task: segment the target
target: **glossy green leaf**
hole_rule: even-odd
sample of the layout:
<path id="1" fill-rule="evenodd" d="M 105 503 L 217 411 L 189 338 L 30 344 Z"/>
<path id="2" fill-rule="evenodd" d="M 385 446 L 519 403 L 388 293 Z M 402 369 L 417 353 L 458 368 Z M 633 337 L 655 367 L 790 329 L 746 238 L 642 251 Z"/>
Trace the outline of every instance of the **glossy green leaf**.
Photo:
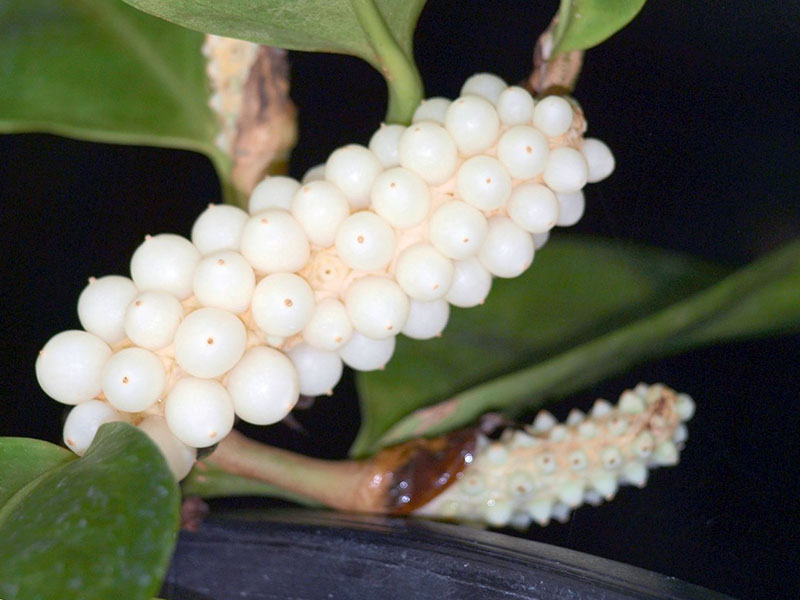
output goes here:
<path id="1" fill-rule="evenodd" d="M 643 7 L 645 0 L 561 0 L 558 16 L 558 21 L 554 34 L 554 43 L 553 56 L 565 52 L 590 48 L 604 41 L 629 23 Z"/>
<path id="2" fill-rule="evenodd" d="M 24 486 L 55 467 L 75 459 L 75 454 L 65 449 L 44 441 L 30 438 L 2 437 L 0 441 L 0 508 Z"/>
<path id="3" fill-rule="evenodd" d="M 361 374 L 358 379 L 363 418 L 362 428 L 351 452 L 355 455 L 366 455 L 384 446 L 423 434 L 437 434 L 468 424 L 487 411 L 503 410 L 511 415 L 573 392 L 646 359 L 706 343 L 800 327 L 800 244 L 795 244 L 712 286 L 723 274 L 720 269 L 663 251 L 615 248 L 603 242 L 554 240 L 536 259 L 533 270 L 518 280 L 497 282 L 484 307 L 454 312 L 447 330 L 439 340 L 417 342 L 400 338 L 396 354 L 385 371 Z"/>
<path id="4" fill-rule="evenodd" d="M 92 445 L 84 456 L 51 469 L 18 490 L 0 510 L 0 598 L 11 600 L 61 599 L 105 600 L 109 598 L 150 599 L 156 594 L 168 564 L 177 533 L 180 499 L 178 488 L 160 452 L 144 433 L 126 423 L 110 423 L 101 427 Z"/>
<path id="5" fill-rule="evenodd" d="M 117 0 L 5 0 L 0 11 L 0 132 L 46 132 L 95 141 L 183 148 L 199 151 L 211 157 L 221 174 L 227 170 L 227 161 L 213 144 L 218 128 L 216 118 L 207 106 L 208 94 L 201 51 L 202 35 L 144 14 Z"/>

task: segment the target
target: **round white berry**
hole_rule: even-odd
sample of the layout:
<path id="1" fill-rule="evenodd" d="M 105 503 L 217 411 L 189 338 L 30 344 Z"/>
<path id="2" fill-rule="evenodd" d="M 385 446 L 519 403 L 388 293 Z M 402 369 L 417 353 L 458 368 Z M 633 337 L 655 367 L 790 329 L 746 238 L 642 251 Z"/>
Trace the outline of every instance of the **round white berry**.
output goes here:
<path id="1" fill-rule="evenodd" d="M 252 192 L 249 201 L 249 214 L 254 215 L 270 208 L 279 208 L 285 210 L 290 210 L 292 198 L 296 192 L 300 187 L 300 183 L 296 180 L 292 178 L 284 176 L 268 176 L 257 185 Z"/>
<path id="2" fill-rule="evenodd" d="M 223 385 L 214 380 L 191 377 L 183 377 L 176 382 L 166 398 L 164 409 L 164 416 L 172 434 L 186 445 L 196 448 L 208 447 L 224 439 L 233 427 L 234 413 L 230 395 Z"/>
<path id="3" fill-rule="evenodd" d="M 484 151 L 494 144 L 498 136 L 500 128 L 500 121 L 496 110 L 492 103 L 479 96 L 467 95 L 457 99 L 448 108 L 445 119 L 445 127 L 453 138 L 459 151 L 465 155 L 473 155 Z"/>
<path id="4" fill-rule="evenodd" d="M 344 263 L 353 269 L 368 271 L 384 269 L 392 259 L 395 248 L 395 232 L 389 223 L 377 214 L 367 211 L 361 211 L 353 214 L 344 221 L 337 231 L 335 243 L 337 253 Z"/>
<path id="5" fill-rule="evenodd" d="M 176 438 L 172 433 L 164 418 L 157 415 L 148 417 L 138 424 L 138 428 L 148 435 L 162 453 L 173 475 L 177 481 L 184 479 L 189 473 L 195 461 L 197 452 L 195 448 L 188 446 Z"/>
<path id="6" fill-rule="evenodd" d="M 495 158 L 488 156 L 475 156 L 465 161 L 458 170 L 456 181 L 458 193 L 463 200 L 483 211 L 490 211 L 504 206 L 511 192 L 511 177 L 508 170 Z"/>
<path id="7" fill-rule="evenodd" d="M 343 363 L 337 352 L 321 350 L 307 344 L 302 343 L 292 347 L 287 353 L 298 372 L 300 394 L 308 396 L 317 396 L 323 394 L 331 394 L 333 389 L 340 379 L 343 372 Z"/>
<path id="8" fill-rule="evenodd" d="M 334 351 L 340 348 L 349 341 L 353 333 L 353 326 L 344 304 L 335 298 L 327 298 L 317 303 L 310 320 L 303 330 L 302 334 L 306 342 L 315 347 L 322 350 Z"/>
<path id="9" fill-rule="evenodd" d="M 424 301 L 432 301 L 443 297 L 448 291 L 452 282 L 453 272 L 453 265 L 451 260 L 444 256 L 429 243 L 417 243 L 403 250 L 398 256 L 395 269 L 395 276 L 401 288 L 412 298 Z"/>
<path id="10" fill-rule="evenodd" d="M 366 276 L 353 281 L 348 287 L 344 294 L 344 303 L 351 321 L 355 329 L 361 333 L 373 339 L 381 339 L 398 334 L 408 318 L 409 300 L 407 296 L 396 282 L 386 277 L 376 276 Z"/>
<path id="11" fill-rule="evenodd" d="M 131 347 L 119 351 L 109 358 L 102 371 L 102 388 L 106 398 L 111 405 L 120 410 L 131 413 L 140 412 L 148 408 L 160 398 L 166 384 L 166 373 L 164 365 L 161 359 L 150 351 L 137 347 Z"/>
<path id="12" fill-rule="evenodd" d="M 175 358 L 179 366 L 192 375 L 203 378 L 213 378 L 222 375 L 235 365 L 244 353 L 247 340 L 247 334 L 245 326 L 237 316 L 227 311 L 216 308 L 200 308 L 187 316 L 178 328 L 175 335 Z"/>
<path id="13" fill-rule="evenodd" d="M 514 223 L 511 219 L 499 215 L 490 217 L 488 234 L 478 254 L 479 259 L 484 267 L 493 275 L 505 278 L 511 278 L 519 276 L 530 266 L 534 255 L 534 245 L 530 234 Z"/>
<path id="14" fill-rule="evenodd" d="M 303 228 L 310 242 L 315 245 L 326 248 L 334 244 L 337 228 L 350 215 L 350 205 L 346 197 L 338 187 L 328 181 L 317 181 L 302 185 L 292 199 L 291 213 Z"/>
<path id="15" fill-rule="evenodd" d="M 488 230 L 488 225 L 485 217 L 479 210 L 462 201 L 452 200 L 441 205 L 432 215 L 429 224 L 429 238 L 434 247 L 445 256 L 452 259 L 463 259 L 475 254 L 481 246 Z"/>
<path id="16" fill-rule="evenodd" d="M 334 151 L 328 158 L 325 168 L 325 179 L 333 183 L 340 188 L 354 210 L 362 209 L 368 207 L 370 190 L 375 179 L 382 170 L 383 166 L 375 154 L 366 147 L 355 144 L 350 144 Z"/>
<path id="17" fill-rule="evenodd" d="M 152 350 L 158 350 L 170 344 L 183 317 L 183 308 L 180 302 L 172 295 L 166 292 L 156 291 L 139 294 L 131 303 L 126 310 L 124 324 L 125 331 L 129 339 L 136 345 Z"/>
<path id="18" fill-rule="evenodd" d="M 121 341 L 125 338 L 124 323 L 125 310 L 139 292 L 131 279 L 115 275 L 110 275 L 96 279 L 92 278 L 87 286 L 79 296 L 77 309 L 80 322 L 85 330 L 96 335 L 109 344 L 114 344 Z"/>
<path id="19" fill-rule="evenodd" d="M 236 414 L 245 421 L 258 425 L 268 425 L 282 420 L 293 408 L 299 397 L 299 381 L 297 371 L 290 359 L 283 353 L 273 348 L 257 346 L 248 350 L 242 359 L 227 376 L 226 385 L 230 393 Z"/>
<path id="20" fill-rule="evenodd" d="M 277 273 L 266 277 L 259 282 L 254 293 L 252 303 L 252 315 L 258 327 L 267 334 L 285 337 L 294 335 L 302 330 L 309 321 L 313 313 L 315 304 L 314 292 L 305 279 L 295 274 L 283 273 Z"/>
<path id="21" fill-rule="evenodd" d="M 534 183 L 523 183 L 515 188 L 510 197 L 507 207 L 508 214 L 515 223 L 527 231 L 533 233 L 539 233 L 547 231 L 556 225 L 559 218 L 559 202 L 553 192 L 546 186 Z"/>
<path id="22" fill-rule="evenodd" d="M 501 120 L 505 125 L 509 126 L 530 124 L 533 117 L 535 103 L 530 93 L 523 88 L 516 86 L 511 86 L 504 90 L 500 95 L 497 101 L 497 111 Z"/>
<path id="23" fill-rule="evenodd" d="M 456 169 L 458 162 L 458 151 L 455 143 L 445 128 L 435 123 L 427 121 L 415 124 L 407 128 L 400 139 L 399 148 L 400 164 L 405 167 L 415 172 L 430 184 L 437 185 L 443 183 L 452 176 Z"/>
<path id="24" fill-rule="evenodd" d="M 583 191 L 556 194 L 557 200 L 559 207 L 559 217 L 557 221 L 557 225 L 562 227 L 571 226 L 577 223 L 583 215 L 585 208 L 585 199 Z"/>
<path id="25" fill-rule="evenodd" d="M 255 286 L 255 275 L 249 262 L 238 252 L 223 250 L 208 255 L 201 260 L 195 271 L 193 279 L 193 292 L 197 299 L 203 306 L 219 308 L 235 313 L 242 313 L 249 307 Z"/>
<path id="26" fill-rule="evenodd" d="M 90 446 L 100 426 L 110 422 L 123 421 L 124 417 L 110 405 L 99 400 L 89 400 L 74 407 L 69 413 L 63 427 L 63 438 L 66 446 L 76 454 L 82 456 Z"/>
<path id="27" fill-rule="evenodd" d="M 509 128 L 501 137 L 497 146 L 497 157 L 514 178 L 523 179 L 533 178 L 540 174 L 546 166 L 549 153 L 547 138 L 539 131 L 533 127 L 522 125 Z"/>
<path id="28" fill-rule="evenodd" d="M 339 354 L 345 364 L 356 370 L 363 371 L 369 371 L 381 369 L 387 364 L 393 355 L 396 343 L 396 336 L 391 337 L 380 340 L 374 340 L 355 331 L 349 342 L 339 349 Z"/>
<path id="29" fill-rule="evenodd" d="M 546 166 L 543 173 L 544 182 L 555 192 L 575 192 L 581 190 L 587 182 L 588 170 L 587 162 L 582 153 L 572 147 L 560 147 L 552 150 L 548 157 Z"/>
<path id="30" fill-rule="evenodd" d="M 192 294 L 192 280 L 194 270 L 201 257 L 200 251 L 188 240 L 175 234 L 160 234 L 146 239 L 134 252 L 130 265 L 132 280 L 140 291 L 164 291 L 172 294 L 182 301 Z"/>
<path id="31" fill-rule="evenodd" d="M 454 273 L 452 285 L 445 298 L 448 302 L 454 306 L 466 308 L 482 304 L 490 291 L 492 283 L 492 276 L 475 256 L 454 262 Z"/>
<path id="32" fill-rule="evenodd" d="M 448 322 L 450 309 L 447 300 L 441 299 L 431 302 L 411 301 L 408 317 L 401 333 L 411 338 L 420 340 L 429 339 L 439 336 Z"/>
<path id="33" fill-rule="evenodd" d="M 389 168 L 399 165 L 399 156 L 398 149 L 400 137 L 406 128 L 402 125 L 394 124 L 387 125 L 382 123 L 380 127 L 371 137 L 368 147 L 376 156 L 384 168 Z"/>
<path id="34" fill-rule="evenodd" d="M 98 337 L 85 331 L 69 330 L 55 335 L 48 341 L 40 352 L 35 365 L 37 379 L 44 392 L 56 401 L 66 404 L 77 404 L 92 399 L 101 392 L 101 374 L 104 365 L 111 354 L 111 348 Z"/>
<path id="35" fill-rule="evenodd" d="M 468 78 L 463 85 L 460 91 L 461 96 L 469 94 L 480 96 L 493 103 L 497 103 L 501 93 L 508 87 L 505 81 L 501 78 L 493 74 L 485 73 L 477 73 Z"/>
<path id="36" fill-rule="evenodd" d="M 410 228 L 419 224 L 427 217 L 430 207 L 431 200 L 429 187 L 421 177 L 409 169 L 397 167 L 384 172 L 376 178 L 371 193 L 372 209 L 394 227 L 399 228 Z"/>
<path id="37" fill-rule="evenodd" d="M 447 111 L 452 102 L 450 99 L 442 97 L 432 97 L 427 99 L 422 100 L 420 104 L 415 111 L 412 117 L 412 123 L 415 124 L 424 121 L 429 121 L 441 124 L 444 124 Z"/>
<path id="38" fill-rule="evenodd" d="M 571 125 L 573 118 L 572 108 L 568 101 L 561 97 L 557 96 L 548 96 L 538 101 L 534 109 L 533 120 L 534 126 L 549 137 L 559 137 L 568 131 Z"/>
<path id="39" fill-rule="evenodd" d="M 203 255 L 220 250 L 235 250 L 239 248 L 242 230 L 249 217 L 246 212 L 236 207 L 228 205 L 217 205 L 211 204 L 196 220 L 192 228 L 191 237 L 192 242 Z"/>
<path id="40" fill-rule="evenodd" d="M 269 209 L 251 217 L 246 224 L 242 234 L 241 253 L 249 261 L 256 271 L 264 273 L 292 272 L 300 270 L 308 261 L 310 254 L 310 245 L 303 228 L 288 211 L 281 209 Z"/>
<path id="41" fill-rule="evenodd" d="M 608 177 L 614 171 L 615 165 L 615 159 L 610 149 L 605 143 L 598 139 L 594 138 L 584 138 L 581 150 L 587 162 L 588 168 L 587 182 L 592 183 L 600 181 Z"/>
<path id="42" fill-rule="evenodd" d="M 545 231 L 547 232 L 537 233 L 533 234 L 534 247 L 537 250 L 545 245 L 548 241 L 550 236 L 550 231 Z"/>
<path id="43" fill-rule="evenodd" d="M 314 181 L 320 181 L 325 179 L 325 164 L 323 163 L 314 166 L 307 170 L 304 175 L 301 181 L 302 185 Z"/>

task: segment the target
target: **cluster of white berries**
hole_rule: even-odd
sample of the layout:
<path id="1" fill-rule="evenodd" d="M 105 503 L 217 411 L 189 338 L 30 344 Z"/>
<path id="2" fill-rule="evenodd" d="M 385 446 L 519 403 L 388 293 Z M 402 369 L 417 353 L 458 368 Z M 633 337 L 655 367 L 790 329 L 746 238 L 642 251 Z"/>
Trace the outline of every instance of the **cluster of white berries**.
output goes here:
<path id="1" fill-rule="evenodd" d="M 398 333 L 422 340 L 439 335 L 447 323 L 450 305 L 467 308 L 484 302 L 494 277 L 515 277 L 526 270 L 552 227 L 573 225 L 584 211 L 583 185 L 610 175 L 615 161 L 603 142 L 581 138 L 586 125 L 581 111 L 571 100 L 553 96 L 535 101 L 527 91 L 481 73 L 467 80 L 457 101 L 434 98 L 421 103 L 410 126 L 386 125 L 373 134 L 368 147 L 351 144 L 339 149 L 300 182 L 287 177 L 268 177 L 253 190 L 248 213 L 232 206 L 211 206 L 195 221 L 190 240 L 169 233 L 148 237 L 131 258 L 131 279 L 114 275 L 91 280 L 77 303 L 83 331 L 67 331 L 53 337 L 41 352 L 35 369 L 41 386 L 54 400 L 75 405 L 64 426 L 64 441 L 76 454 L 85 451 L 101 423 L 127 419 L 149 433 L 162 448 L 178 480 L 189 472 L 197 449 L 219 443 L 232 428 L 235 416 L 253 424 L 271 424 L 284 418 L 302 394 L 312 396 L 330 392 L 342 375 L 343 362 L 358 371 L 382 368 L 392 356 Z"/>
<path id="2" fill-rule="evenodd" d="M 596 505 L 613 498 L 619 486 L 627 484 L 643 487 L 647 480 L 648 468 L 677 464 L 679 455 L 688 434 L 684 422 L 693 417 L 695 404 L 687 394 L 679 394 L 660 384 L 649 386 L 640 383 L 635 389 L 624 392 L 615 407 L 604 400 L 597 400 L 588 416 L 574 409 L 562 425 L 548 411 L 540 411 L 532 425 L 520 430 L 506 430 L 497 442 L 481 436 L 467 468 L 458 475 L 456 481 L 433 500 L 415 511 L 416 515 L 488 524 L 497 527 L 509 525 L 524 529 L 534 522 L 545 526 L 552 518 L 565 523 L 573 509 L 585 502 Z"/>

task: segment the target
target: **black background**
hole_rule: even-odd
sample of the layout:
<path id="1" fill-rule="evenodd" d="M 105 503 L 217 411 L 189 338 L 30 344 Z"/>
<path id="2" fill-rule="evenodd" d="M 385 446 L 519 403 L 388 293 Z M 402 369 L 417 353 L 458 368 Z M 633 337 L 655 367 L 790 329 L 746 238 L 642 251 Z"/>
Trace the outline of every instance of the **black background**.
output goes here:
<path id="1" fill-rule="evenodd" d="M 588 54 L 575 95 L 587 113 L 590 135 L 606 140 L 617 156 L 617 170 L 610 180 L 588 187 L 586 215 L 573 231 L 641 242 L 695 254 L 737 267 L 800 235 L 798 124 L 800 8 L 796 2 L 650 2 L 632 25 Z M 680 467 L 655 472 L 645 490 L 624 489 L 609 505 L 579 509 L 568 524 L 530 529 L 528 537 L 644 567 L 742 598 L 800 598 L 800 510 L 800 450 L 797 433 L 800 417 L 799 339 L 798 335 L 722 345 L 643 365 L 624 376 L 606 381 L 553 409 L 562 419 L 571 405 L 586 408 L 595 396 L 613 397 L 636 381 L 663 381 L 694 396 L 699 404 Z M 88 275 L 126 274 L 130 255 L 146 233 L 174 232 L 188 235 L 194 217 L 219 194 L 214 173 L 206 158 L 187 152 L 94 144 L 41 135 L 0 136 L 0 316 L 0 434 L 59 440 L 63 407 L 45 397 L 36 384 L 33 367 L 37 350 L 55 333 L 80 326 L 74 308 Z M 431 0 L 423 13 L 417 35 L 417 57 L 429 95 L 456 96 L 463 80 L 476 71 L 490 71 L 516 83 L 529 73 L 532 46 L 555 10 L 555 3 L 504 0 L 451 2 Z M 385 93 L 380 76 L 355 58 L 292 53 L 293 97 L 300 111 L 300 142 L 293 156 L 292 175 L 299 176 L 345 142 L 366 143 L 383 116 Z M 281 424 L 259 432 L 261 438 L 317 456 L 343 457 L 358 427 L 358 412 L 351 381 L 344 381 L 334 398 L 320 401 L 309 411 L 294 413 L 305 432 Z"/>

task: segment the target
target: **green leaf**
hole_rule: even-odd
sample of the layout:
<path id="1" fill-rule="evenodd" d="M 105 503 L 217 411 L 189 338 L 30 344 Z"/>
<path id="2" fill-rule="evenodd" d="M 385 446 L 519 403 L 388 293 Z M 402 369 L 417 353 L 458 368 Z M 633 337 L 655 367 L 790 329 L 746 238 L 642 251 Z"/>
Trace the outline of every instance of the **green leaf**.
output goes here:
<path id="1" fill-rule="evenodd" d="M 170 558 L 178 527 L 180 499 L 176 483 L 159 451 L 144 433 L 126 423 L 111 423 L 102 426 L 89 450 L 80 459 L 68 461 L 47 471 L 17 491 L 0 510 L 0 597 L 6 600 L 29 600 L 51 598 L 55 592 L 59 599 L 105 600 L 109 598 L 150 599 L 156 594 Z"/>
<path id="2" fill-rule="evenodd" d="M 554 45 L 552 56 L 566 52 L 590 48 L 606 40 L 629 23 L 643 7 L 645 0 L 561 0 L 558 16 L 558 21 L 554 36 Z"/>
<path id="3" fill-rule="evenodd" d="M 223 177 L 228 167 L 227 160 L 213 143 L 218 130 L 216 118 L 207 105 L 208 95 L 204 70 L 205 60 L 201 53 L 202 35 L 141 13 L 118 0 L 7 0 L 0 10 L 0 132 L 46 132 L 95 141 L 185 148 L 208 154 Z"/>
<path id="4" fill-rule="evenodd" d="M 573 392 L 643 360 L 719 340 L 770 333 L 785 328 L 800 329 L 800 244 L 795 244 L 712 286 L 722 275 L 721 269 L 664 251 L 618 248 L 599 241 L 554 240 L 537 258 L 535 268 L 516 281 L 498 281 L 484 306 L 466 311 L 454 311 L 448 328 L 439 340 L 420 342 L 399 338 L 397 352 L 385 371 L 360 374 L 358 383 L 362 404 L 362 428 L 351 452 L 359 457 L 413 436 L 438 434 L 468 424 L 487 411 L 501 409 L 512 415 Z"/>
<path id="5" fill-rule="evenodd" d="M 27 438 L 1 437 L 0 442 L 0 495 L 0 508 L 24 486 L 53 468 L 75 459 L 75 455 L 68 450 L 41 440 Z"/>

